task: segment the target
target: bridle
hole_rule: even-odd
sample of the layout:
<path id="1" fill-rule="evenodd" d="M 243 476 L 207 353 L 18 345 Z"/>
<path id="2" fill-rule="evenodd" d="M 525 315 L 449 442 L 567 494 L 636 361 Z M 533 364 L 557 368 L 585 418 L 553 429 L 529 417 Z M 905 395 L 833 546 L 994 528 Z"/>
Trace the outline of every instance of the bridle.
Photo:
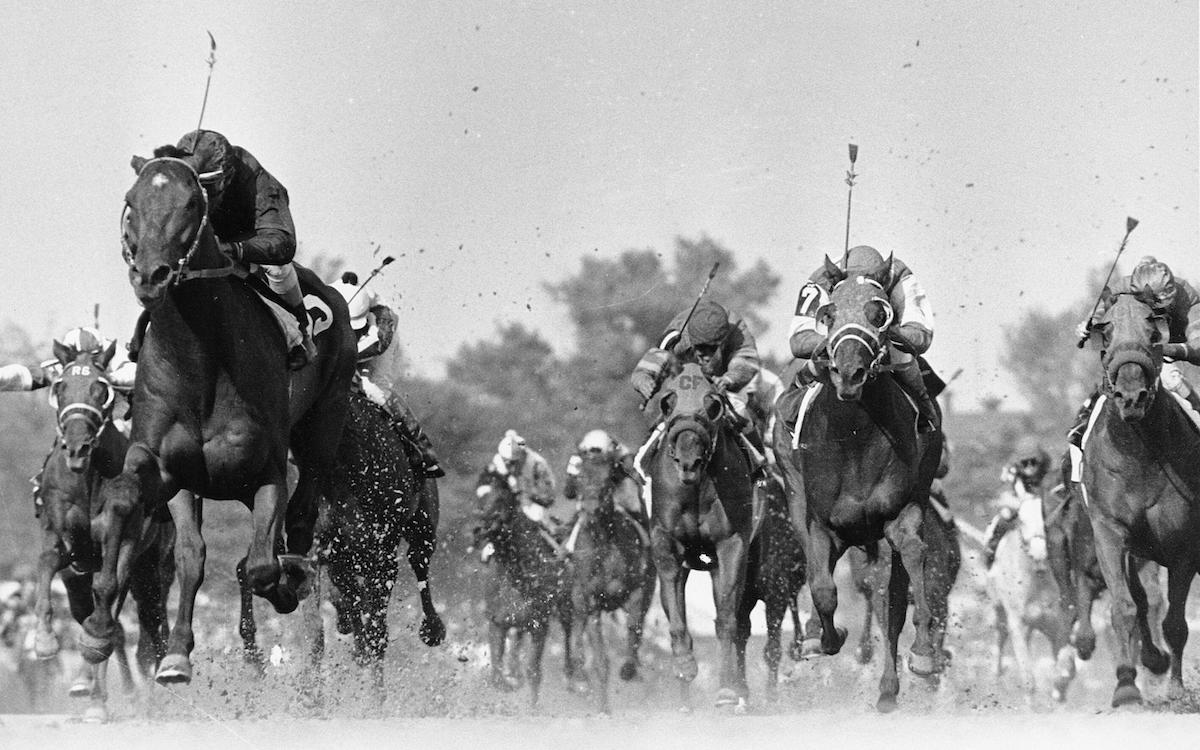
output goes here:
<path id="1" fill-rule="evenodd" d="M 78 401 L 59 406 L 58 389 L 62 381 L 62 375 L 52 383 L 48 399 L 57 416 L 56 425 L 57 436 L 61 446 L 66 449 L 65 429 L 70 422 L 84 419 L 92 429 L 92 435 L 81 444 L 90 447 L 94 446 L 107 426 L 111 423 L 112 411 L 116 392 L 110 381 L 101 375 L 97 375 L 96 382 L 104 386 L 105 394 L 103 403 L 99 406 L 83 401 Z M 73 364 L 67 367 L 83 367 L 83 365 Z"/>
<path id="2" fill-rule="evenodd" d="M 857 341 L 871 353 L 872 358 L 868 368 L 868 377 L 872 376 L 878 372 L 888 347 L 884 345 L 884 334 L 890 327 L 895 318 L 894 309 L 886 297 L 878 296 L 868 300 L 878 302 L 882 307 L 886 315 L 884 323 L 878 327 L 870 327 L 854 322 L 844 323 L 828 335 L 830 364 L 832 368 L 838 348 L 847 341 Z M 873 286 L 881 292 L 885 291 L 882 284 L 868 277 L 860 275 L 853 277 L 846 277 L 833 286 L 833 290 L 848 282 L 852 282 L 856 284 Z"/>
<path id="3" fill-rule="evenodd" d="M 1102 378 L 1101 389 L 1107 395 L 1112 396 L 1115 392 L 1115 386 L 1111 374 L 1125 364 L 1136 364 L 1148 374 L 1153 375 L 1152 381 L 1157 383 L 1161 370 L 1161 347 L 1149 342 L 1137 340 L 1125 340 L 1103 350 L 1101 354 Z M 1160 333 L 1160 339 L 1165 340 L 1169 337 L 1169 333 Z M 1153 398 L 1154 389 L 1150 389 L 1150 397 Z M 1158 321 L 1152 319 L 1155 325 L 1159 325 Z M 1106 321 L 1107 325 L 1112 325 L 1112 321 Z"/>
<path id="4" fill-rule="evenodd" d="M 186 168 L 202 198 L 203 205 L 202 216 L 191 245 L 187 251 L 171 271 L 167 281 L 168 286 L 173 286 L 192 279 L 221 277 L 233 274 L 235 270 L 233 261 L 222 254 L 224 261 L 223 265 L 217 268 L 205 269 L 190 269 L 189 265 L 199 248 L 206 227 L 209 223 L 209 200 L 202 178 L 191 164 L 180 158 L 163 156 L 148 160 L 139 171 L 139 176 L 152 165 L 160 162 L 181 164 Z M 127 196 L 121 215 L 121 232 L 122 256 L 128 267 L 137 270 L 133 259 L 134 253 L 126 237 L 125 226 L 128 214 L 131 207 Z"/>

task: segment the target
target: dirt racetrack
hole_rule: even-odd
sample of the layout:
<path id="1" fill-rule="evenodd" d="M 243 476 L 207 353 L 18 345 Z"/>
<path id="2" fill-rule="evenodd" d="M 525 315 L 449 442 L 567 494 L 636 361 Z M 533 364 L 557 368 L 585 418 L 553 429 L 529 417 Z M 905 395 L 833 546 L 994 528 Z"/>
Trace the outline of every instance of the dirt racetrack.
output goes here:
<path id="1" fill-rule="evenodd" d="M 1020 689 L 1010 654 L 1002 678 L 995 677 L 995 636 L 976 561 L 970 555 L 954 594 L 948 641 L 955 661 L 939 686 L 903 673 L 898 712 L 887 716 L 875 712 L 880 656 L 864 668 L 853 658 L 862 612 L 858 597 L 843 585 L 839 618 L 851 631 L 842 655 L 797 664 L 784 657 L 784 675 L 775 701 L 765 695 L 761 629 L 756 628 L 746 655 L 752 702 L 747 716 L 734 716 L 713 707 L 715 642 L 708 634 L 695 639 L 701 673 L 691 689 L 692 714 L 681 714 L 676 680 L 671 676 L 661 611 L 654 607 L 639 681 L 621 683 L 614 673 L 613 717 L 597 717 L 588 697 L 568 693 L 562 674 L 561 634 L 554 628 L 546 658 L 542 705 L 531 711 L 526 692 L 500 693 L 486 685 L 487 653 L 484 630 L 470 610 L 445 612 L 450 632 L 445 645 L 430 650 L 416 638 L 419 613 L 408 581 L 402 580 L 392 604 L 393 636 L 386 663 L 386 696 L 381 703 L 349 656 L 348 644 L 326 627 L 330 644 L 317 681 L 301 656 L 306 649 L 289 626 L 264 616 L 262 644 L 281 643 L 265 677 L 255 677 L 241 662 L 231 624 L 198 636 L 194 682 L 187 687 L 155 687 L 126 696 L 115 686 L 109 703 L 112 723 L 100 727 L 79 722 L 83 706 L 64 697 L 61 686 L 39 714 L 15 714 L 14 692 L 22 689 L 12 675 L 0 675 L 0 748 L 77 747 L 135 749 L 392 747 L 663 747 L 756 747 L 786 743 L 813 745 L 835 740 L 840 748 L 885 739 L 890 747 L 966 748 L 1111 747 L 1150 742 L 1196 747 L 1195 716 L 1194 692 L 1180 702 L 1166 699 L 1166 680 L 1138 670 L 1147 706 L 1117 711 L 1108 708 L 1114 681 L 1105 602 L 1095 612 L 1101 642 L 1092 661 L 1082 662 L 1064 705 L 1048 699 L 1051 658 L 1045 642 L 1035 638 L 1034 651 L 1039 660 L 1039 693 L 1029 700 Z M 1185 680 L 1192 689 L 1200 685 L 1197 660 L 1185 656 Z M 693 632 L 706 630 L 704 608 L 693 612 Z M 612 631 L 608 644 L 615 660 L 618 641 Z M 911 628 L 901 638 L 902 650 L 911 643 Z M 222 621 L 220 612 L 209 612 L 206 621 Z"/>

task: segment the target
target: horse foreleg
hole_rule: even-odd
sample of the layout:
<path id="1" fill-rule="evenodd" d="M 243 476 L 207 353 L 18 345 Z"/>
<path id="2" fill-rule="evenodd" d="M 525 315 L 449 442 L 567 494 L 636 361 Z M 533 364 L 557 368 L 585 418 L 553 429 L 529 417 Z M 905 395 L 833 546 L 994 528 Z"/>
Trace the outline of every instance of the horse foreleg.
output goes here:
<path id="1" fill-rule="evenodd" d="M 1114 691 L 1112 702 L 1113 707 L 1142 702 L 1142 695 L 1136 684 L 1137 669 L 1134 665 L 1134 655 L 1138 650 L 1138 634 L 1135 629 L 1135 622 L 1137 607 L 1129 588 L 1127 572 L 1126 537 L 1113 521 L 1097 514 L 1091 519 L 1095 537 L 1097 557 L 1110 593 L 1110 607 L 1113 633 L 1117 643 L 1116 666 L 1117 686 Z"/>
<path id="2" fill-rule="evenodd" d="M 650 606 L 656 575 L 653 566 L 647 558 L 640 586 L 634 590 L 625 603 L 626 619 L 626 645 L 625 660 L 620 669 L 619 676 L 624 682 L 636 679 L 640 665 L 639 651 L 644 629 L 645 618 Z"/>
<path id="3" fill-rule="evenodd" d="M 534 623 L 530 630 L 530 649 L 528 667 L 528 678 L 531 694 L 531 706 L 536 707 L 539 701 L 542 678 L 542 662 L 549 629 L 549 621 L 542 620 Z"/>
<path id="4" fill-rule="evenodd" d="M 504 690 L 512 690 L 514 686 L 506 677 L 504 669 L 504 663 L 508 626 L 489 621 L 489 643 L 490 681 L 493 687 Z"/>
<path id="5" fill-rule="evenodd" d="M 269 480 L 256 490 L 253 503 L 253 534 L 247 556 L 246 575 L 253 592 L 269 601 L 279 614 L 288 614 L 295 610 L 299 602 L 298 593 L 293 581 L 282 575 L 281 566 L 276 556 L 276 545 L 282 538 L 283 523 L 287 507 L 287 487 L 281 476 Z"/>
<path id="6" fill-rule="evenodd" d="M 897 668 L 899 636 L 907 615 L 910 578 L 898 551 L 892 550 L 888 567 L 886 593 L 877 588 L 879 601 L 877 607 L 880 629 L 884 637 L 883 673 L 880 680 L 877 710 L 886 713 L 896 709 L 899 684 Z"/>
<path id="7" fill-rule="evenodd" d="M 85 723 L 107 723 L 108 715 L 106 704 L 108 695 L 107 686 L 107 678 L 108 662 L 102 662 L 95 665 L 89 692 L 88 694 L 89 704 L 85 710 L 82 719 Z"/>
<path id="8" fill-rule="evenodd" d="M 916 633 L 909 657 L 909 669 L 917 675 L 926 676 L 933 674 L 936 668 L 935 655 L 931 637 L 930 578 L 927 563 L 927 546 L 920 533 L 924 510 L 920 504 L 910 503 L 901 512 L 897 518 L 887 525 L 885 532 L 893 549 L 899 553 L 911 583 L 913 603 L 913 622 Z"/>
<path id="9" fill-rule="evenodd" d="M 260 677 L 265 671 L 266 661 L 262 652 L 257 643 L 257 626 L 253 606 L 253 595 L 246 577 L 246 558 L 242 557 L 238 562 L 235 569 L 239 592 L 239 604 L 238 631 L 243 643 L 242 661 L 250 667 Z"/>
<path id="10" fill-rule="evenodd" d="M 653 553 L 659 579 L 661 604 L 668 620 L 675 674 L 679 682 L 681 699 L 684 709 L 689 705 L 688 685 L 698 675 L 698 668 L 693 652 L 693 642 L 687 627 L 685 600 L 685 586 L 687 578 L 687 571 L 675 556 L 672 545 L 673 540 L 661 526 L 654 525 L 651 536 Z"/>
<path id="11" fill-rule="evenodd" d="M 419 632 L 422 642 L 429 646 L 439 645 L 444 639 L 446 633 L 445 626 L 434 605 L 428 581 L 430 561 L 436 549 L 436 528 L 425 507 L 418 507 L 413 518 L 404 530 L 404 536 L 408 544 L 407 559 L 415 577 L 423 612 L 423 619 Z"/>
<path id="12" fill-rule="evenodd" d="M 838 603 L 838 592 L 833 576 L 834 568 L 841 553 L 828 531 L 815 522 L 809 525 L 807 560 L 807 580 L 815 611 L 820 620 L 820 641 L 819 652 L 808 645 L 814 635 L 811 627 L 806 635 L 805 654 L 818 654 L 833 655 L 839 653 L 847 635 L 846 629 L 837 627 L 834 618 Z"/>
<path id="13" fill-rule="evenodd" d="M 738 659 L 738 612 L 745 589 L 749 533 L 732 535 L 716 543 L 718 569 L 712 579 L 716 621 L 715 628 L 720 650 L 720 687 L 717 698 L 717 705 L 744 705 L 749 693 L 744 670 L 744 647 L 742 658 Z"/>
<path id="14" fill-rule="evenodd" d="M 1005 613 L 1007 628 L 1010 635 L 1014 658 L 1027 701 L 1032 698 L 1036 690 L 1036 683 L 1032 659 L 1029 647 L 1030 639 L 1030 629 L 1022 619 L 1022 614 L 1017 607 L 1005 606 Z"/>
<path id="15" fill-rule="evenodd" d="M 885 585 L 879 581 L 879 568 L 881 563 L 871 563 L 872 570 L 860 582 L 856 582 L 856 587 L 863 596 L 864 600 L 864 614 L 856 657 L 859 663 L 864 665 L 870 663 L 873 657 L 873 620 L 875 616 L 877 599 L 883 595 Z M 883 627 L 880 632 L 886 632 Z"/>
<path id="16" fill-rule="evenodd" d="M 140 502 L 142 487 L 138 472 L 158 471 L 156 463 L 149 459 L 135 471 L 130 471 L 131 464 L 144 455 L 144 451 L 131 449 L 126 459 L 125 470 L 121 475 L 108 482 L 102 490 L 103 514 L 102 564 L 92 583 L 93 609 L 83 622 L 83 631 L 79 638 L 80 654 L 91 663 L 101 663 L 111 655 L 113 647 L 112 637 L 116 626 L 114 607 L 119 592 L 124 590 L 127 582 L 122 576 L 128 576 L 135 534 L 141 527 L 141 507 Z"/>
<path id="17" fill-rule="evenodd" d="M 1197 570 L 1190 563 L 1178 564 L 1168 568 L 1168 604 L 1167 613 L 1162 625 L 1163 633 L 1170 650 L 1170 663 L 1169 694 L 1170 698 L 1177 700 L 1185 696 L 1182 676 L 1182 656 L 1190 632 L 1184 615 L 1190 587 Z"/>
<path id="18" fill-rule="evenodd" d="M 787 598 L 776 593 L 767 594 L 765 610 L 767 630 L 767 640 L 763 654 L 767 667 L 766 691 L 769 700 L 774 701 L 778 698 L 778 679 L 779 665 L 782 658 L 782 623 L 787 614 L 788 604 Z M 749 610 L 743 605 L 745 617 L 741 624 L 745 625 L 744 635 L 747 639 L 750 634 Z M 744 634 L 740 632 L 739 637 Z"/>
<path id="19" fill-rule="evenodd" d="M 1156 637 L 1162 618 L 1162 593 L 1159 577 L 1159 566 L 1155 563 L 1130 556 L 1129 562 L 1129 580 L 1130 590 L 1137 607 L 1138 616 L 1137 623 L 1141 641 L 1141 663 L 1154 674 L 1159 675 L 1164 674 L 1170 666 L 1170 658 L 1164 649 L 1158 648 L 1163 639 Z"/>
<path id="20" fill-rule="evenodd" d="M 602 613 L 597 610 L 580 620 L 581 629 L 586 627 L 589 645 L 592 652 L 592 669 L 594 676 L 595 689 L 597 696 L 597 709 L 603 715 L 609 715 L 611 711 L 609 684 L 609 675 L 610 663 L 603 635 Z"/>
<path id="21" fill-rule="evenodd" d="M 1090 574 L 1084 570 L 1078 570 L 1075 576 L 1073 592 L 1075 617 L 1072 629 L 1072 640 L 1080 659 L 1085 661 L 1089 659 L 1095 650 L 1096 642 L 1096 636 L 1092 621 L 1092 610 L 1094 601 L 1097 596 L 1099 587 Z"/>
<path id="22" fill-rule="evenodd" d="M 174 551 L 176 572 L 180 586 L 175 623 L 168 638 L 166 654 L 161 661 L 155 678 L 160 684 L 189 683 L 193 674 L 189 656 L 194 646 L 193 624 L 195 597 L 203 581 L 206 555 L 206 546 L 201 532 L 202 516 L 202 501 L 189 491 L 181 489 L 168 503 L 168 508 L 175 524 L 177 537 Z"/>
<path id="23" fill-rule="evenodd" d="M 34 610 L 36 625 L 34 646 L 37 659 L 50 659 L 59 653 L 61 644 L 53 629 L 53 616 L 51 597 L 51 586 L 54 575 L 64 566 L 64 556 L 65 550 L 59 534 L 46 529 L 43 533 L 42 551 L 39 558 Z"/>

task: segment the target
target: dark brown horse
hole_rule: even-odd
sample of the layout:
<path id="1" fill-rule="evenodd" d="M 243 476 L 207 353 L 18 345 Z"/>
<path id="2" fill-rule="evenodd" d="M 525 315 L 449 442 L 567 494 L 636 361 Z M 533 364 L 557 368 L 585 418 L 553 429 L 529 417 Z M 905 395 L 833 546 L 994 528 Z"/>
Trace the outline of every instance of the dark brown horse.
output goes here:
<path id="1" fill-rule="evenodd" d="M 150 325 L 140 356 L 133 401 L 133 431 L 123 470 L 105 489 L 104 567 L 94 582 L 95 610 L 84 624 L 83 653 L 94 662 L 108 657 L 114 599 L 123 565 L 137 539 L 138 520 L 168 504 L 178 531 L 177 562 L 181 591 L 177 618 L 157 680 L 182 683 L 191 679 L 192 617 L 195 595 L 202 580 L 205 550 L 200 528 L 200 497 L 240 501 L 253 511 L 253 531 L 245 571 L 251 589 L 285 613 L 295 610 L 307 579 L 305 565 L 281 566 L 277 553 L 285 550 L 293 561 L 309 554 L 318 510 L 318 495 L 327 488 L 347 407 L 347 393 L 354 366 L 355 346 L 344 299 L 305 269 L 297 268 L 308 307 L 318 309 L 321 320 L 312 327 L 319 353 L 314 362 L 288 377 L 283 336 L 274 317 L 253 287 L 218 248 L 208 217 L 207 195 L 191 162 L 169 156 L 132 160 L 139 177 L 126 195 L 121 237 L 131 285 L 140 303 L 150 312 Z M 299 469 L 298 484 L 289 502 L 285 467 L 289 446 Z"/>
<path id="2" fill-rule="evenodd" d="M 760 493 L 763 512 L 761 524 L 753 539 L 748 558 L 745 587 L 738 613 L 739 641 L 739 654 L 744 670 L 745 644 L 750 634 L 750 613 L 758 601 L 764 603 L 767 638 L 762 656 L 768 667 L 766 691 L 770 699 L 776 699 L 778 690 L 778 672 L 782 654 L 782 621 L 791 608 L 795 640 L 790 650 L 794 659 L 799 659 L 801 631 L 796 603 L 806 578 L 806 570 L 803 541 L 790 519 L 787 495 L 781 480 L 773 476 L 755 485 L 755 492 Z"/>
<path id="3" fill-rule="evenodd" d="M 571 573 L 543 526 L 522 512 L 519 499 L 509 486 L 507 477 L 489 469 L 480 477 L 479 496 L 481 522 L 477 542 L 490 545 L 494 551 L 481 570 L 486 614 L 488 622 L 492 686 L 507 690 L 514 687 L 504 674 L 504 658 L 507 633 L 513 629 L 530 634 L 528 673 L 532 706 L 538 703 L 542 678 L 542 659 L 551 621 L 558 618 L 564 631 L 566 675 L 569 683 L 576 681 L 576 666 L 572 646 Z"/>
<path id="4" fill-rule="evenodd" d="M 888 346 L 886 330 L 894 316 L 880 280 L 864 276 L 849 277 L 826 257 L 827 273 L 837 282 L 830 293 L 830 303 L 821 313 L 828 330 L 829 383 L 820 384 L 798 435 L 787 428 L 788 414 L 777 420 L 773 444 L 790 494 L 791 520 L 807 534 L 808 583 L 821 624 L 821 649 L 826 655 L 839 653 L 847 632 L 834 624 L 838 593 L 832 575 L 837 561 L 851 545 L 868 547 L 886 539 L 892 549 L 887 596 L 881 612 L 886 622 L 886 657 L 877 706 L 881 711 L 894 710 L 899 687 L 896 665 L 898 637 L 906 619 L 911 579 L 916 635 L 908 663 L 914 674 L 929 675 L 935 671 L 935 652 L 930 631 L 931 616 L 925 543 L 919 535 L 931 485 L 941 456 L 941 432 L 917 433 L 915 410 L 892 377 L 879 377 Z"/>
<path id="5" fill-rule="evenodd" d="M 652 522 L 651 541 L 659 576 L 661 601 L 668 618 L 675 673 L 680 682 L 681 699 L 687 707 L 690 683 L 699 673 L 686 620 L 685 585 L 689 570 L 711 570 L 720 661 L 717 705 L 732 705 L 743 711 L 749 695 L 744 670 L 745 639 L 749 629 L 739 627 L 738 617 L 746 582 L 746 570 L 753 533 L 754 517 L 752 467 L 726 417 L 727 403 L 697 365 L 689 363 L 665 385 L 659 405 L 663 420 L 658 446 L 645 462 L 651 488 Z"/>
<path id="6" fill-rule="evenodd" d="M 625 610 L 627 632 L 625 658 L 619 676 L 626 681 L 636 678 L 639 663 L 638 653 L 645 616 L 650 604 L 656 579 L 656 572 L 649 547 L 635 520 L 614 502 L 614 491 L 627 481 L 624 467 L 606 455 L 588 452 L 582 455 L 578 485 L 581 509 L 573 533 L 571 600 L 573 612 L 573 652 L 582 660 L 584 652 L 582 640 L 586 630 L 592 654 L 592 680 L 599 710 L 606 714 L 610 712 L 608 679 L 609 661 L 603 637 L 602 614 L 620 609 Z"/>
<path id="7" fill-rule="evenodd" d="M 1161 385 L 1162 346 L 1167 340 L 1167 323 L 1133 295 L 1119 294 L 1098 327 L 1101 338 L 1105 397 L 1083 448 L 1082 487 L 1095 538 L 1096 554 L 1112 599 L 1112 621 L 1118 645 L 1114 707 L 1142 701 L 1133 660 L 1146 636 L 1147 598 L 1130 555 L 1155 561 L 1168 570 L 1168 608 L 1162 631 L 1171 652 L 1169 692 L 1173 698 L 1183 695 L 1182 654 L 1189 633 L 1184 608 L 1192 580 L 1200 566 L 1200 496 L 1200 436 L 1178 403 Z"/>
<path id="8" fill-rule="evenodd" d="M 115 351 L 115 342 L 97 356 L 55 342 L 54 353 L 63 367 L 62 376 L 51 385 L 51 402 L 56 411 L 58 437 L 43 470 L 40 493 L 45 507 L 41 516 L 42 542 L 37 581 L 35 649 L 37 657 L 47 659 L 57 654 L 61 646 L 54 632 L 50 585 L 55 574 L 60 574 L 67 591 L 69 608 L 75 620 L 81 623 L 93 612 L 92 577 L 102 564 L 99 535 L 103 484 L 120 473 L 129 440 L 112 424 L 112 412 L 116 393 L 104 375 Z M 133 551 L 128 587 L 119 590 L 117 609 L 131 587 L 141 627 L 136 658 L 143 675 L 150 676 L 167 649 L 166 599 L 173 576 L 174 529 L 169 520 L 150 515 L 139 535 L 139 544 Z M 86 673 L 71 693 L 91 698 L 84 720 L 105 721 L 107 717 L 107 662 L 97 665 L 85 665 Z M 118 624 L 110 636 L 126 686 L 132 686 L 124 645 L 124 631 Z"/>

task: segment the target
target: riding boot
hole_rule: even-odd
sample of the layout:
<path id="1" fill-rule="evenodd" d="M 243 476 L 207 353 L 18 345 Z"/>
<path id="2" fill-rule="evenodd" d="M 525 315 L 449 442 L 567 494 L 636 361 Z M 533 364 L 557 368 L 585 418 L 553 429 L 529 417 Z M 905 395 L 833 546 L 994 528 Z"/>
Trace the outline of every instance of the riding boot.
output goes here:
<path id="1" fill-rule="evenodd" d="M 1072 427 L 1067 433 L 1068 442 L 1077 448 L 1082 448 L 1082 439 L 1088 425 L 1093 407 L 1099 395 L 1099 391 L 1093 391 L 1085 401 L 1077 413 Z"/>
<path id="2" fill-rule="evenodd" d="M 1016 516 L 1011 510 L 1007 514 L 1003 508 L 994 519 L 991 525 L 991 532 L 986 541 L 984 552 L 984 560 L 986 568 L 990 569 L 994 561 L 996 551 L 1001 540 L 1013 527 Z"/>
<path id="3" fill-rule="evenodd" d="M 418 425 L 411 436 L 421 455 L 422 467 L 426 478 L 440 478 L 446 475 L 444 469 L 440 466 L 440 462 L 429 438 Z"/>
<path id="4" fill-rule="evenodd" d="M 925 433 L 932 432 L 937 429 L 939 422 L 939 415 L 937 407 L 933 399 L 929 394 L 921 374 L 918 360 L 914 358 L 894 371 L 896 381 L 915 403 L 918 411 L 918 433 Z"/>
<path id="5" fill-rule="evenodd" d="M 307 309 L 301 304 L 290 308 L 290 312 L 295 316 L 303 342 L 292 347 L 288 352 L 287 359 L 289 370 L 299 370 L 317 357 L 317 350 L 309 330 Z"/>
<path id="6" fill-rule="evenodd" d="M 144 308 L 140 313 L 135 325 L 135 329 L 126 347 L 129 361 L 136 363 L 141 349 L 144 342 L 144 337 L 148 326 L 150 322 L 150 311 Z"/>
<path id="7" fill-rule="evenodd" d="M 403 400 L 394 393 L 388 393 L 386 407 L 393 417 L 393 425 L 403 440 L 413 446 L 419 454 L 420 461 L 419 468 L 426 478 L 440 478 L 445 476 L 445 472 L 440 465 L 440 461 L 429 438 L 423 431 L 415 415 Z"/>

